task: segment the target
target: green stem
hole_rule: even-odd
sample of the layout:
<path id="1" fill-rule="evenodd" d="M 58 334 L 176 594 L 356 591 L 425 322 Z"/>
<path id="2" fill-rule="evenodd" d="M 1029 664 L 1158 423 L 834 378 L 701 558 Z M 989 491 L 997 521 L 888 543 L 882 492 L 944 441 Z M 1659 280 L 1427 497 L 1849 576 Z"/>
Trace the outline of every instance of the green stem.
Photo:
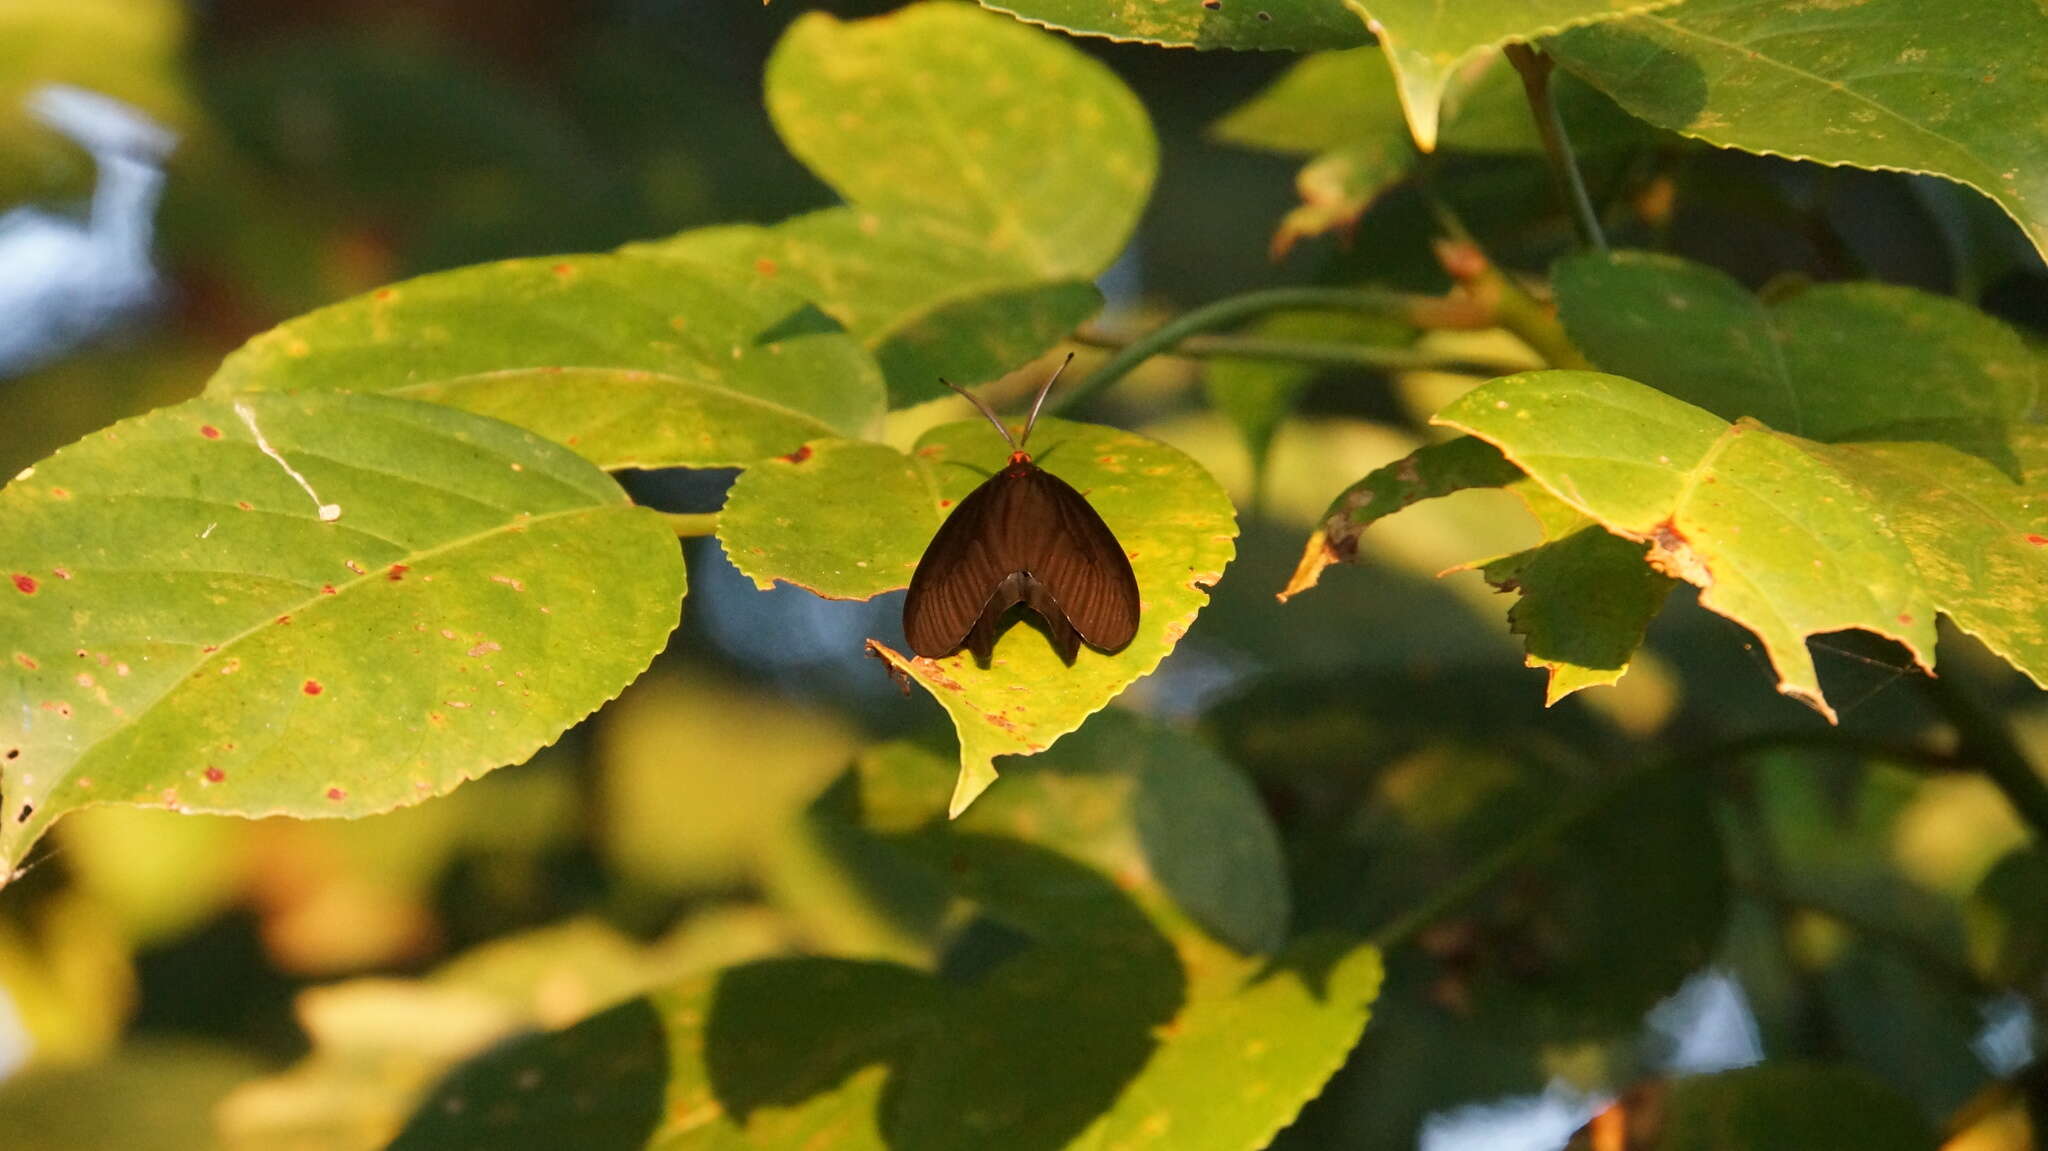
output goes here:
<path id="1" fill-rule="evenodd" d="M 1549 80 L 1555 62 L 1525 44 L 1507 45 L 1503 51 L 1520 76 L 1560 195 L 1572 214 L 1581 244 L 1604 253 L 1607 246 L 1599 219 L 1574 156 Z"/>
<path id="2" fill-rule="evenodd" d="M 1444 305 L 1431 297 L 1367 288 L 1287 287 L 1256 291 L 1225 298 L 1186 312 L 1127 344 L 1091 375 L 1048 402 L 1053 411 L 1067 408 L 1103 391 L 1151 357 L 1166 352 L 1193 335 L 1235 325 L 1265 314 L 1281 311 L 1326 311 L 1387 316 L 1410 322 Z"/>
<path id="3" fill-rule="evenodd" d="M 1201 359 L 1230 358 L 1395 371 L 1408 370 L 1432 370 L 1491 376 L 1522 370 L 1529 366 L 1526 360 L 1459 353 L 1445 353 L 1420 348 L 1365 344 L 1285 340 L 1229 335 L 1194 335 L 1159 354 Z M 1128 346 L 1135 338 L 1084 329 L 1074 335 L 1075 342 L 1099 348 L 1118 349 Z"/>
<path id="4" fill-rule="evenodd" d="M 660 513 L 671 526 L 677 538 L 688 538 L 709 536 L 715 534 L 718 524 L 718 513 L 681 513 L 665 512 Z"/>
<path id="5" fill-rule="evenodd" d="M 1923 688 L 1959 734 L 1959 756 L 1973 763 L 1997 786 L 2040 842 L 2048 843 L 2048 784 L 2027 758 L 2005 719 L 1949 677 L 1924 678 Z"/>

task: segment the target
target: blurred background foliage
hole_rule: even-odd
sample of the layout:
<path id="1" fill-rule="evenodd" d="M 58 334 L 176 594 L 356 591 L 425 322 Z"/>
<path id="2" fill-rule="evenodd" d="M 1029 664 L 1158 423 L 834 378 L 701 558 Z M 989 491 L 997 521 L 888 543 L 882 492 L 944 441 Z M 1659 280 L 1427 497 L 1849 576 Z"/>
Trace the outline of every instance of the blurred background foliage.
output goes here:
<path id="1" fill-rule="evenodd" d="M 836 842 L 813 809 L 862 748 L 895 738 L 948 746 L 937 708 L 900 695 L 858 641 L 894 630 L 895 597 L 860 606 L 754 589 L 698 539 L 685 624 L 652 674 L 554 749 L 418 808 L 349 823 L 253 822 L 101 808 L 67 819 L 0 908 L 0 1130 L 9 1149 L 112 1147 L 146 1126 L 150 1148 L 379 1147 L 454 1062 L 524 1028 L 565 1026 L 635 992 L 745 958 L 816 953 L 933 964 L 937 898 Z M 719 4 L 648 0 L 332 0 L 284 5 L 241 0 L 5 0 L 0 3 L 0 208 L 74 202 L 92 183 L 90 161 L 16 112 L 24 92 L 58 79 L 119 95 L 181 133 L 159 219 L 163 304 L 115 335 L 0 381 L 0 475 L 124 416 L 194 394 L 221 356 L 256 331 L 310 308 L 415 273 L 519 255 L 600 249 L 710 223 L 771 222 L 832 200 L 778 142 L 760 105 L 761 67 L 778 33 L 806 7 L 864 16 L 887 3 Z M 1787 746 L 1647 782 L 1395 956 L 1363 1044 L 1280 1142 L 1288 1148 L 1450 1147 L 1471 1124 L 1545 1147 L 1540 1102 L 1579 1116 L 1631 1084 L 1762 1059 L 1853 1063 L 1864 1078 L 1815 1090 L 1868 1091 L 1966 1148 L 2029 1147 L 2028 1120 L 2000 1081 L 2039 1056 L 2029 1024 L 2048 997 L 2048 863 L 1992 787 L 1937 756 L 1895 758 Z M 1286 887 L 1249 900 L 1304 930 L 1371 932 L 1578 789 L 1645 756 L 1767 733 L 1818 734 L 1817 719 L 1780 695 L 1745 632 L 1677 597 L 1623 684 L 1545 711 L 1496 598 L 1474 574 L 1432 578 L 1455 563 L 1533 540 L 1512 500 L 1484 491 L 1433 502 L 1376 528 L 1371 561 L 1284 609 L 1272 600 L 1331 493 L 1426 440 L 1423 419 L 1471 378 L 1158 359 L 1099 402 L 1092 415 L 1167 439 L 1210 467 L 1242 509 L 1241 554 L 1176 656 L 1118 703 L 1198 734 L 1251 782 L 1277 833 Z M 1571 96 L 1626 139 L 1584 149 L 1589 179 L 1621 243 L 1675 250 L 1759 285 L 1776 277 L 1875 278 L 1962 295 L 2038 336 L 2048 325 L 2048 281 L 2009 221 L 1979 197 L 1934 180 L 1781 162 L 1687 145 L 1619 119 L 1587 90 Z M 1303 236 L 1275 263 L 1269 241 L 1295 205 L 1296 156 L 1233 146 L 1211 127 L 1280 75 L 1283 55 L 1178 52 L 1083 40 L 1142 96 L 1161 138 L 1161 175 L 1135 245 L 1104 283 L 1110 332 L 1228 293 L 1288 279 L 1442 289 L 1427 208 L 1411 185 L 1394 186 L 1339 236 Z M 1536 272 L 1571 242 L 1542 164 L 1510 144 L 1444 153 L 1430 176 L 1502 264 Z M 1847 639 L 1816 645 L 1850 740 L 1929 744 L 1941 729 L 1896 649 Z M 2036 763 L 2048 763 L 2048 707 L 2000 665 L 1956 643 L 1954 676 L 2012 715 Z M 715 507 L 727 474 L 629 476 L 641 499 L 686 511 Z M 1665 1108 L 1716 1108 L 1716 1080 L 1677 1080 Z M 1463 128 L 1479 141 L 1513 138 L 1478 101 Z M 1701 1028 L 1733 1019 L 1749 1030 L 1703 1055 Z M 1479 358 L 1519 354 L 1474 336 L 1457 349 Z M 877 887 L 906 903 L 878 912 Z"/>

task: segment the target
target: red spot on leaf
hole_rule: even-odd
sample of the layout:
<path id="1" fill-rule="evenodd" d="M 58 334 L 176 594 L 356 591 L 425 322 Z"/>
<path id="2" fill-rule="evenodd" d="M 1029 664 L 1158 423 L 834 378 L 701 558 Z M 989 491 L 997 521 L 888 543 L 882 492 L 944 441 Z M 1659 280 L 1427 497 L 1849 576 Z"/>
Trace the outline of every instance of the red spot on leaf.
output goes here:
<path id="1" fill-rule="evenodd" d="M 1899 613 L 1896 618 L 1900 624 L 1909 626 L 1914 623 L 1914 617 L 1908 613 Z"/>
<path id="2" fill-rule="evenodd" d="M 211 439 L 220 439 L 222 434 L 219 428 L 210 424 L 208 425 L 202 425 L 200 429 L 200 434 L 206 438 Z"/>
<path id="3" fill-rule="evenodd" d="M 25 653 L 16 653 L 16 661 L 23 667 L 29 670 L 35 670 L 39 668 L 39 663 L 32 657 Z"/>
<path id="4" fill-rule="evenodd" d="M 571 264 L 565 263 L 558 263 L 553 266 L 551 270 L 556 277 L 565 279 L 575 276 L 575 269 Z"/>
<path id="5" fill-rule="evenodd" d="M 237 501 L 236 505 L 238 509 L 246 511 L 253 511 L 253 504 L 247 501 Z"/>
<path id="6" fill-rule="evenodd" d="M 379 302 L 388 302 L 396 297 L 396 293 L 393 289 L 385 288 L 377 291 L 374 295 L 374 299 Z"/>
<path id="7" fill-rule="evenodd" d="M 2029 534 L 2025 537 L 2027 542 L 2035 546 L 2048 546 L 2048 536 L 2044 536 L 2039 534 Z"/>
<path id="8" fill-rule="evenodd" d="M 67 489 L 60 487 L 52 487 L 49 492 L 53 498 L 60 500 L 67 500 L 71 498 L 71 494 Z"/>
<path id="9" fill-rule="evenodd" d="M 329 595 L 337 594 L 337 590 L 333 584 L 323 584 L 321 590 L 322 594 Z"/>
<path id="10" fill-rule="evenodd" d="M 23 573 L 15 573 L 12 577 L 12 581 L 16 589 L 24 595 L 33 595 L 38 591 L 39 583 L 33 577 Z"/>
<path id="11" fill-rule="evenodd" d="M 944 508 L 952 506 L 953 501 L 949 499 L 941 499 L 939 502 L 939 507 Z"/>
<path id="12" fill-rule="evenodd" d="M 210 784 L 219 783 L 225 779 L 225 772 L 218 767 L 210 766 L 203 773 L 204 781 Z"/>
<path id="13" fill-rule="evenodd" d="M 401 581 L 404 577 L 404 573 L 409 570 L 409 566 L 402 564 L 391 564 L 387 571 L 387 577 L 389 581 L 396 582 Z"/>
<path id="14" fill-rule="evenodd" d="M 288 614 L 277 617 L 275 622 L 279 625 L 289 625 L 291 622 L 291 616 Z"/>
<path id="15" fill-rule="evenodd" d="M 326 798 L 331 801 L 340 801 L 346 798 L 346 793 L 344 789 L 337 787 L 330 787 L 326 793 Z"/>
<path id="16" fill-rule="evenodd" d="M 303 693 L 309 696 L 319 696 L 324 690 L 323 685 L 314 680 L 306 680 L 302 688 Z"/>
<path id="17" fill-rule="evenodd" d="M 778 267 L 775 261 L 769 258 L 763 257 L 757 259 L 754 266 L 758 274 L 764 277 L 774 277 L 777 273 Z"/>
<path id="18" fill-rule="evenodd" d="M 785 461 L 795 464 L 800 464 L 810 459 L 814 453 L 811 445 L 805 444 L 795 451 L 781 457 Z"/>

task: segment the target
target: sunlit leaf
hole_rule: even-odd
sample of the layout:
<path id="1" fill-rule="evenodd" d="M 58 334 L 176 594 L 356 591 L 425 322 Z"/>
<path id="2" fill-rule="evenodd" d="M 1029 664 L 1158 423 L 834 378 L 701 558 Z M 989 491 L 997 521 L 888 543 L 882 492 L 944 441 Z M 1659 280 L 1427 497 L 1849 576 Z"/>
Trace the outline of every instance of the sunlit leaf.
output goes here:
<path id="1" fill-rule="evenodd" d="M 1039 463 L 1086 495 L 1130 555 L 1140 591 L 1141 609 L 1137 637 L 1113 656 L 1085 648 L 1069 669 L 1042 633 L 1027 625 L 1011 627 L 998 642 L 990 668 L 980 668 L 966 650 L 937 660 L 907 657 L 877 642 L 875 652 L 929 690 L 952 716 L 961 739 L 961 775 L 953 806 L 960 811 L 995 778 L 994 756 L 1040 752 L 1153 668 L 1177 644 L 1233 554 L 1234 509 L 1214 480 L 1190 459 L 1156 441 L 1114 429 L 1047 419 L 1039 424 L 1030 444 Z M 777 460 L 751 470 L 734 486 L 720 520 L 719 538 L 735 565 L 764 589 L 780 579 L 836 598 L 866 598 L 906 586 L 924 548 L 950 508 L 1007 462 L 1009 448 L 985 423 L 947 424 L 925 435 L 909 458 L 877 445 L 824 442 L 791 460 Z"/>
<path id="2" fill-rule="evenodd" d="M 507 261 L 421 277 L 307 314 L 256 337 L 225 360 L 207 388 L 211 395 L 313 390 L 381 393 L 456 407 L 505 420 L 540 433 L 608 469 L 632 466 L 737 466 L 786 452 L 821 434 L 863 435 L 883 410 L 880 373 L 854 340 L 795 293 L 753 276 L 625 256 L 572 256 Z"/>
<path id="3" fill-rule="evenodd" d="M 742 268 L 798 293 L 841 322 L 875 357 L 888 381 L 892 405 L 900 406 L 945 393 L 939 377 L 967 386 L 992 380 L 1045 351 L 1101 306 L 1100 294 L 1087 282 L 1048 278 L 1016 257 L 935 237 L 919 219 L 837 208 L 800 216 L 771 227 L 740 225 L 696 230 L 628 249 L 631 253 Z"/>
<path id="4" fill-rule="evenodd" d="M 981 0 L 983 6 L 1067 33 L 1166 46 L 1219 49 L 1308 51 L 1349 47 L 1370 42 L 1363 22 L 1337 0 L 1227 0 L 1223 3 L 1152 4 L 1148 5 L 1114 4 L 1101 0 Z"/>
<path id="5" fill-rule="evenodd" d="M 1121 252 L 1146 200 L 1157 163 L 1157 147 L 1144 108 L 1111 71 L 1061 39 L 995 15 L 952 3 L 924 3 L 868 20 L 843 23 L 822 12 L 806 13 L 783 36 L 768 64 L 767 103 L 778 130 L 793 152 L 856 208 L 887 216 L 920 218 L 938 237 L 1030 268 L 1046 279 L 1093 277 Z"/>
<path id="6" fill-rule="evenodd" d="M 1677 0 L 1480 0 L 1447 6 L 1439 0 L 1356 0 L 1356 8 L 1366 15 L 1391 65 L 1401 103 L 1415 141 L 1426 152 L 1437 147 L 1442 100 L 1458 70 L 1509 43 L 1530 40 L 1569 28 L 1669 6 Z"/>
<path id="7" fill-rule="evenodd" d="M 1995 199 L 2027 230 L 2038 250 L 2048 252 L 2048 139 L 2040 129 L 2036 94 L 2048 85 L 2048 16 L 2032 0 L 1956 0 L 1931 19 L 1917 0 L 1867 0 L 1857 4 L 1799 6 L 1759 5 L 1747 0 L 1693 0 L 1683 5 L 1553 37 L 1546 46 L 1567 66 L 1647 121 L 1721 146 L 1836 164 L 1929 173 L 1964 183 Z"/>
<path id="8" fill-rule="evenodd" d="M 0 545 L 10 581 L 0 602 L 0 705 L 6 817 L 0 824 L 0 860 L 11 868 L 58 815 L 90 803 L 119 802 L 240 815 L 356 816 L 419 801 L 536 750 L 622 689 L 660 648 L 674 625 L 684 577 L 671 531 L 582 459 L 509 426 L 440 407 L 381 398 L 310 394 L 197 400 L 113 426 L 21 474 L 0 495 Z"/>

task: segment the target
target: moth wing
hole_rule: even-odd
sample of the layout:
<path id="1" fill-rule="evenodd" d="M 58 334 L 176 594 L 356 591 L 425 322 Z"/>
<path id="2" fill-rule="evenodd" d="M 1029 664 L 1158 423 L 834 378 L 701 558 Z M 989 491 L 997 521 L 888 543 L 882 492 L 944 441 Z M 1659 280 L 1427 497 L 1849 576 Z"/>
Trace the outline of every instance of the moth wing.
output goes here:
<path id="1" fill-rule="evenodd" d="M 1052 510 L 1045 522 L 1053 525 L 1031 559 L 1030 573 L 1049 593 L 1068 622 L 1092 646 L 1108 651 L 1121 650 L 1135 635 L 1139 614 L 1139 594 L 1133 570 L 1121 544 L 1093 507 L 1075 488 L 1048 472 L 1037 470 L 1029 477 L 1034 486 L 1033 501 Z"/>
<path id="2" fill-rule="evenodd" d="M 990 530 L 990 518 L 1010 501 L 998 498 L 1003 477 L 999 474 L 976 488 L 954 508 L 927 546 L 913 574 L 904 606 L 903 621 L 906 638 L 914 654 L 928 658 L 941 658 L 959 648 L 1006 577 L 1015 569 L 1004 565 Z"/>

